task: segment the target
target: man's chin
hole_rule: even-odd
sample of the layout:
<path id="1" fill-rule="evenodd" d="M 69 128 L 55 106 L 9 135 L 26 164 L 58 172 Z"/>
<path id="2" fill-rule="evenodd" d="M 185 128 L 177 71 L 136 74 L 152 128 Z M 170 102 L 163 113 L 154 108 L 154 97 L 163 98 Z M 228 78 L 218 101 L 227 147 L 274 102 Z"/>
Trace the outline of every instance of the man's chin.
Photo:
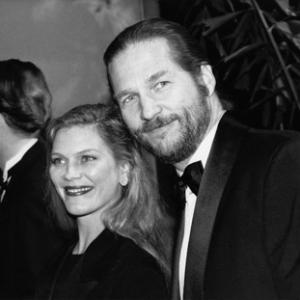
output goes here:
<path id="1" fill-rule="evenodd" d="M 165 141 L 163 142 L 161 141 L 154 141 L 154 139 L 152 139 L 144 135 L 139 135 L 135 137 L 139 143 L 150 152 L 156 156 L 160 156 L 161 154 L 163 155 L 168 152 L 168 147 L 165 146 Z M 164 146 L 163 144 L 164 143 Z"/>
<path id="2" fill-rule="evenodd" d="M 176 150 L 176 145 L 172 144 L 165 145 L 165 143 L 163 144 L 158 142 L 156 143 L 151 142 L 147 139 L 142 138 L 144 139 L 138 139 L 138 141 L 145 149 L 163 162 L 172 164 L 177 162 L 181 160 L 181 157 L 178 157 L 178 153 Z"/>
<path id="3" fill-rule="evenodd" d="M 187 159 L 189 157 L 195 152 L 198 144 L 194 142 L 190 139 L 180 139 L 174 140 L 174 137 L 169 143 L 166 139 L 160 140 L 155 140 L 150 138 L 143 135 L 138 135 L 140 136 L 136 136 L 137 140 L 147 151 L 151 153 L 159 159 L 164 162 L 170 164 L 175 164 Z"/>

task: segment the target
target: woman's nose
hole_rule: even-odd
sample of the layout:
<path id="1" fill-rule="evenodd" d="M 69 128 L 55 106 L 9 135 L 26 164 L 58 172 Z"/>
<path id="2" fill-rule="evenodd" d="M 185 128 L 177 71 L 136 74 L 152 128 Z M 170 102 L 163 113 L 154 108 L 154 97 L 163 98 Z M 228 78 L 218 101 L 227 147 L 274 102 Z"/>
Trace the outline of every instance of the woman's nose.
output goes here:
<path id="1" fill-rule="evenodd" d="M 72 164 L 68 164 L 65 169 L 64 176 L 66 180 L 71 180 L 75 178 L 79 178 L 81 176 L 80 167 L 73 163 Z"/>

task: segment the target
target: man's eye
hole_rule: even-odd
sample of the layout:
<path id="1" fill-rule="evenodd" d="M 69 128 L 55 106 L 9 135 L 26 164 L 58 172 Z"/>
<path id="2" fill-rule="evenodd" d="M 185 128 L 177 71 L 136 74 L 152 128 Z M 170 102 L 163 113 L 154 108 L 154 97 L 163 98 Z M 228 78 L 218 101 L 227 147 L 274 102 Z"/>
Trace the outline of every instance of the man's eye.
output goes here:
<path id="1" fill-rule="evenodd" d="M 157 90 L 159 90 L 163 88 L 170 83 L 167 81 L 162 81 L 160 82 L 159 82 L 156 84 L 154 88 Z"/>
<path id="2" fill-rule="evenodd" d="M 134 95 L 131 95 L 127 96 L 122 99 L 121 100 L 121 104 L 124 105 L 131 103 L 137 99 L 138 98 Z"/>
<path id="3" fill-rule="evenodd" d="M 65 160 L 61 158 L 55 157 L 53 158 L 51 158 L 51 163 L 52 165 L 57 166 L 65 164 Z"/>
<path id="4" fill-rule="evenodd" d="M 83 162 L 83 163 L 92 161 L 96 160 L 96 157 L 95 156 L 87 155 L 83 155 L 81 158 L 81 162 Z"/>

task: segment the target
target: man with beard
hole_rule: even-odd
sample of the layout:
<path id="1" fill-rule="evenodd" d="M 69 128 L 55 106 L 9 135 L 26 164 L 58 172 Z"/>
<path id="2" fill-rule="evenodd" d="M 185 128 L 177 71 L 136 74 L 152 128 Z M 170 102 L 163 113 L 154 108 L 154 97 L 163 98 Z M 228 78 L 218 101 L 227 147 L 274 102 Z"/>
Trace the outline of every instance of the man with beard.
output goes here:
<path id="1" fill-rule="evenodd" d="M 167 165 L 172 165 L 180 177 L 178 193 L 185 187 L 185 205 L 175 251 L 173 272 L 172 299 L 270 300 L 279 299 L 300 299 L 300 139 L 298 133 L 261 131 L 249 128 L 235 121 L 231 112 L 226 112 L 215 89 L 215 79 L 210 66 L 202 55 L 197 42 L 178 24 L 158 19 L 150 19 L 139 22 L 121 32 L 109 46 L 104 56 L 111 90 L 125 122 L 137 141 Z M 164 177 L 164 184 L 169 181 L 168 195 L 174 197 L 173 176 Z"/>

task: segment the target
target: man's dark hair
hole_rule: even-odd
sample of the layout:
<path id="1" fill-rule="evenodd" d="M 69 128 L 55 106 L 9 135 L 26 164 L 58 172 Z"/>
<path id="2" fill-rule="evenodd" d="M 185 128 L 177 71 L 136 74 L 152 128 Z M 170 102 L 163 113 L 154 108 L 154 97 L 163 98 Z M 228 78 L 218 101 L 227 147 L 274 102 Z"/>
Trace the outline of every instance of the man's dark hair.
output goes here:
<path id="1" fill-rule="evenodd" d="M 104 61 L 107 68 L 114 58 L 116 56 L 123 50 L 125 50 L 128 46 L 138 42 L 160 38 L 164 38 L 168 43 L 174 61 L 180 65 L 185 71 L 189 72 L 193 75 L 198 75 L 200 66 L 207 63 L 207 59 L 203 55 L 200 44 L 189 32 L 189 31 L 182 26 L 176 23 L 158 18 L 154 18 L 141 21 L 127 28 L 123 31 L 113 40 L 104 53 Z M 109 73 L 108 75 L 108 79 L 110 82 Z"/>
<path id="2" fill-rule="evenodd" d="M 26 62 L 15 59 L 6 60 L 0 61 L 0 112 L 9 126 L 24 133 L 29 134 L 39 132 L 45 127 L 51 116 L 51 106 L 52 98 L 45 78 L 41 70 L 31 62 Z"/>

